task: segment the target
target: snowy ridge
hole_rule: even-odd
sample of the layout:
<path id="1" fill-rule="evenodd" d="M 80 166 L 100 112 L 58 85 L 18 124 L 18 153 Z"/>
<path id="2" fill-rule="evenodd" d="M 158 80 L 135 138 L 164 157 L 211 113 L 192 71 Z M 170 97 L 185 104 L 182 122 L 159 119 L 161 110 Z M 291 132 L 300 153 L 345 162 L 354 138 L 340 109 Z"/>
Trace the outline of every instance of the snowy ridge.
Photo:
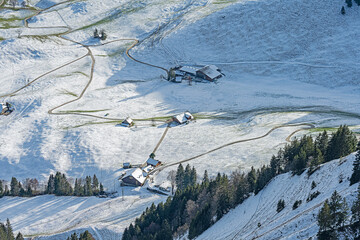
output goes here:
<path id="1" fill-rule="evenodd" d="M 225 240 L 236 239 L 305 239 L 316 236 L 318 229 L 316 217 L 324 201 L 329 198 L 334 191 L 338 191 L 341 196 L 345 197 L 350 206 L 355 197 L 358 184 L 349 187 L 349 179 L 352 173 L 352 165 L 356 154 L 352 154 L 343 159 L 335 160 L 322 165 L 320 169 L 315 171 L 309 178 L 306 171 L 299 176 L 292 176 L 291 173 L 282 174 L 273 179 L 266 187 L 255 196 L 250 197 L 240 205 L 232 210 L 210 228 L 197 238 L 198 240 L 203 239 L 221 239 Z M 276 211 L 277 204 L 280 199 L 285 199 L 285 209 L 278 213 Z M 317 191 L 321 192 L 319 196 L 307 203 L 308 196 Z M 302 204 L 296 209 L 292 211 L 292 206 L 296 200 L 301 200 Z M 312 190 L 311 185 L 313 181 L 318 185 Z M 259 222 L 262 227 L 257 227 Z"/>

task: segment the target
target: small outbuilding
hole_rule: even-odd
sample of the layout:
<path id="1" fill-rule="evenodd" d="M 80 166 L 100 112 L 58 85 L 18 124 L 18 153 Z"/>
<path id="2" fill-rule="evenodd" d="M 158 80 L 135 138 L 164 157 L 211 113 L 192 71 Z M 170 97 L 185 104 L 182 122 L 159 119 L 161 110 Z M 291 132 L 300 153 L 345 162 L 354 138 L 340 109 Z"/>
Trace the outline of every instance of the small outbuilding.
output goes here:
<path id="1" fill-rule="evenodd" d="M 125 175 L 121 180 L 123 185 L 130 186 L 141 186 L 145 183 L 146 179 L 146 175 L 141 168 L 137 168 L 133 170 L 132 170 Z"/>
<path id="2" fill-rule="evenodd" d="M 196 76 L 197 76 L 204 79 L 209 81 L 213 81 L 219 79 L 221 76 L 222 78 L 222 73 L 221 73 L 219 68 L 214 65 L 208 65 L 196 71 Z"/>
<path id="3" fill-rule="evenodd" d="M 173 120 L 173 122 L 175 122 L 179 124 L 182 124 L 187 123 L 195 118 L 191 115 L 191 113 L 189 112 L 184 112 L 184 113 L 177 115 L 172 118 Z"/>
<path id="4" fill-rule="evenodd" d="M 127 117 L 121 124 L 123 126 L 128 127 L 132 127 L 134 124 L 133 120 L 131 118 Z"/>
<path id="5" fill-rule="evenodd" d="M 14 111 L 14 109 L 12 105 L 10 103 L 6 102 L 4 103 L 0 103 L 0 115 L 8 115 Z"/>
<path id="6" fill-rule="evenodd" d="M 148 167 L 149 165 L 153 167 L 157 167 L 157 166 L 161 165 L 161 161 L 156 160 L 150 157 L 146 162 L 146 163 Z"/>

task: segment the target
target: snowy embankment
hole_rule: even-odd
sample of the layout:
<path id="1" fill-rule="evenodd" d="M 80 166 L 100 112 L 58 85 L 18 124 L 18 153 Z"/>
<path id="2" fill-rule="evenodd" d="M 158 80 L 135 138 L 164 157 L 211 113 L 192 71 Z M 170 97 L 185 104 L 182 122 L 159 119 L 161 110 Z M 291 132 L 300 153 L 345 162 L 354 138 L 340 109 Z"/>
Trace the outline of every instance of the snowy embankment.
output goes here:
<path id="1" fill-rule="evenodd" d="M 197 238 L 198 240 L 203 239 L 241 239 L 245 240 L 250 239 L 306 239 L 316 236 L 318 229 L 316 217 L 324 201 L 329 198 L 334 191 L 338 191 L 341 196 L 345 197 L 350 206 L 355 198 L 358 185 L 349 186 L 349 179 L 352 173 L 352 165 L 356 154 L 352 154 L 342 159 L 335 160 L 325 164 L 321 165 L 320 169 L 316 171 L 310 176 L 305 172 L 299 176 L 288 173 L 280 175 L 275 178 L 261 191 L 256 195 L 250 197 L 240 205 L 232 210 L 210 228 Z M 277 204 L 280 199 L 285 200 L 285 209 L 278 213 L 276 212 Z M 321 193 L 316 198 L 308 202 L 307 200 L 311 193 L 318 191 Z M 296 210 L 292 209 L 294 202 L 301 199 L 302 203 Z M 312 189 L 312 182 L 316 182 L 316 187 Z"/>
<path id="2" fill-rule="evenodd" d="M 0 200 L 0 218 L 2 222 L 5 218 L 9 218 L 15 231 L 21 231 L 22 234 L 29 237 L 37 237 L 40 239 L 66 239 L 73 231 L 80 232 L 88 229 L 94 236 L 98 240 L 104 239 L 109 240 L 121 238 L 123 230 L 137 217 L 141 214 L 146 207 L 152 202 L 156 204 L 166 199 L 166 197 L 153 194 L 144 189 L 134 188 L 123 188 L 124 194 L 124 198 L 120 197 L 112 198 L 82 197 L 58 197 L 51 195 L 40 196 L 29 198 L 9 197 L 5 197 Z"/>

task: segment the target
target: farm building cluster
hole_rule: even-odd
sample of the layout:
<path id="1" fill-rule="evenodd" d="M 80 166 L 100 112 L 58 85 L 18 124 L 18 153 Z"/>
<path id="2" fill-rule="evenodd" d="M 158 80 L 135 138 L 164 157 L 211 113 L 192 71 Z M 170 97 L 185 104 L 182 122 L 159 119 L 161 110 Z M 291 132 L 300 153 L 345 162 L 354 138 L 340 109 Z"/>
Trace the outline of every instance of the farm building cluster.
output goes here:
<path id="1" fill-rule="evenodd" d="M 203 66 L 179 66 L 170 69 L 169 80 L 173 82 L 180 83 L 183 81 L 189 81 L 190 84 L 192 81 L 199 82 L 207 81 L 209 82 L 213 82 L 224 76 L 224 75 L 218 67 L 214 65 L 207 65 Z"/>
<path id="2" fill-rule="evenodd" d="M 149 173 L 157 167 L 161 165 L 161 161 L 155 160 L 156 159 L 150 157 L 146 162 L 146 163 L 129 171 L 118 180 L 121 180 L 121 184 L 124 186 L 143 186 L 145 182 L 148 177 Z M 128 168 L 132 166 L 128 163 L 124 163 L 122 168 Z"/>

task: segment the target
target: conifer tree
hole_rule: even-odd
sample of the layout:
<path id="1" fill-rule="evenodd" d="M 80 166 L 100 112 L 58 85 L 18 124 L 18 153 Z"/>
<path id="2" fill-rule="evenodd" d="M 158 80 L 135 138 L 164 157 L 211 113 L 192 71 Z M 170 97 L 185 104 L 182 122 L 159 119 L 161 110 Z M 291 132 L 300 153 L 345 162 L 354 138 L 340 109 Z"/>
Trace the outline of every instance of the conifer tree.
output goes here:
<path id="1" fill-rule="evenodd" d="M 342 6 L 341 10 L 341 14 L 343 15 L 347 14 L 346 13 L 344 6 Z"/>
<path id="2" fill-rule="evenodd" d="M 184 189 L 191 185 L 191 168 L 189 164 L 187 164 L 185 169 L 184 176 L 183 185 L 184 185 L 183 187 Z"/>
<path id="3" fill-rule="evenodd" d="M 347 7 L 351 8 L 352 6 L 352 0 L 345 0 L 345 1 L 347 5 Z"/>
<path id="4" fill-rule="evenodd" d="M 206 169 L 204 172 L 203 180 L 202 183 L 205 187 L 208 186 L 210 180 L 209 179 L 208 173 Z"/>
<path id="5" fill-rule="evenodd" d="M 331 215 L 329 204 L 328 200 L 326 200 L 323 205 L 323 206 L 319 212 L 317 219 L 318 221 L 319 229 L 319 233 L 329 230 L 332 224 Z"/>
<path id="6" fill-rule="evenodd" d="M 355 3 L 359 6 L 360 6 L 360 0 L 354 0 Z"/>
<path id="7" fill-rule="evenodd" d="M 101 195 L 105 193 L 104 188 L 101 182 L 100 185 L 100 193 Z"/>
<path id="8" fill-rule="evenodd" d="M 341 198 L 341 196 L 337 193 L 336 189 L 330 198 L 329 205 L 331 217 L 331 228 L 334 229 L 337 227 L 343 226 L 347 218 L 348 214 L 348 207 L 345 199 Z"/>
<path id="9" fill-rule="evenodd" d="M 0 222 L 0 239 L 7 239 L 7 233 L 6 228 L 4 224 Z"/>
<path id="10" fill-rule="evenodd" d="M 352 222 L 359 222 L 360 220 L 360 184 L 359 184 L 357 192 L 357 197 L 353 204 L 352 209 L 351 207 L 352 215 Z"/>
<path id="11" fill-rule="evenodd" d="M 74 190 L 74 195 L 77 196 L 81 196 L 81 187 L 79 182 L 77 178 L 75 179 Z"/>
<path id="12" fill-rule="evenodd" d="M 19 183 L 15 177 L 12 177 L 10 186 L 11 188 L 11 190 L 10 191 L 12 196 L 19 196 L 20 192 Z"/>
<path id="13" fill-rule="evenodd" d="M 30 196 L 29 197 L 33 196 L 33 193 L 30 185 L 28 185 L 25 195 L 26 193 L 26 196 Z"/>
<path id="14" fill-rule="evenodd" d="M 1 180 L 0 181 L 0 199 L 4 194 L 3 184 Z"/>
<path id="15" fill-rule="evenodd" d="M 54 175 L 52 174 L 50 174 L 47 185 L 47 188 L 46 193 L 49 194 L 53 194 L 55 191 L 55 184 Z"/>
<path id="16" fill-rule="evenodd" d="M 92 190 L 95 195 L 97 195 L 99 192 L 99 183 L 98 179 L 94 173 L 92 181 Z"/>
<path id="17" fill-rule="evenodd" d="M 16 240 L 24 240 L 24 239 L 23 235 L 19 232 L 16 237 Z"/>
<path id="18" fill-rule="evenodd" d="M 280 199 L 277 204 L 277 209 L 276 209 L 278 213 L 282 211 L 285 207 L 285 201 L 282 199 Z"/>
<path id="19" fill-rule="evenodd" d="M 247 178 L 249 185 L 249 190 L 250 192 L 254 192 L 256 185 L 257 177 L 255 169 L 252 166 L 251 169 L 249 173 L 248 174 Z"/>
<path id="20" fill-rule="evenodd" d="M 184 186 L 184 169 L 182 165 L 183 164 L 179 164 L 178 169 L 177 167 L 176 179 L 176 183 L 177 189 L 182 190 Z"/>
<path id="21" fill-rule="evenodd" d="M 197 180 L 197 175 L 196 170 L 193 165 L 191 172 L 190 173 L 190 182 L 191 186 L 194 186 L 196 184 Z"/>
<path id="22" fill-rule="evenodd" d="M 80 234 L 79 240 L 95 240 L 91 234 L 90 234 L 88 230 L 84 231 L 86 232 Z"/>
<path id="23" fill-rule="evenodd" d="M 328 146 L 329 142 L 329 137 L 327 133 L 328 132 L 324 130 L 324 131 L 317 136 L 315 140 L 315 149 L 320 149 L 321 152 L 324 157 L 326 154 L 326 150 Z"/>
<path id="24" fill-rule="evenodd" d="M 353 171 L 352 175 L 350 179 L 350 185 L 351 185 L 355 183 L 360 182 L 360 141 L 358 144 L 358 150 L 355 157 L 355 161 L 353 163 Z"/>
<path id="25" fill-rule="evenodd" d="M 93 195 L 92 192 L 91 177 L 90 176 L 86 176 L 84 189 L 85 195 L 86 196 L 91 196 Z"/>
<path id="26" fill-rule="evenodd" d="M 350 130 L 347 125 L 341 125 L 331 138 L 329 142 L 329 145 L 327 150 L 327 154 L 326 161 L 328 161 L 340 158 L 345 156 L 355 151 L 356 150 L 357 142 L 356 136 Z"/>
<path id="27" fill-rule="evenodd" d="M 15 238 L 14 236 L 12 227 L 8 218 L 6 221 L 6 227 L 5 225 L 6 229 L 6 230 L 7 239 L 5 240 L 14 240 Z"/>

